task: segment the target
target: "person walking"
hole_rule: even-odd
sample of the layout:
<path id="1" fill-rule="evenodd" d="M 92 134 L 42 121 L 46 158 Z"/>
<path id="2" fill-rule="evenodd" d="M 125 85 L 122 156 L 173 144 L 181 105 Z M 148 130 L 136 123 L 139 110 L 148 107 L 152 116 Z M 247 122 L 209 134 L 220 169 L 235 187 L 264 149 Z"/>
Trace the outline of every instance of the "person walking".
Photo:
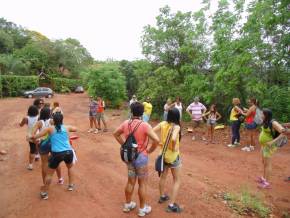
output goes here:
<path id="1" fill-rule="evenodd" d="M 194 102 L 189 105 L 186 110 L 186 111 L 190 116 L 192 118 L 193 128 L 195 129 L 199 127 L 202 128 L 203 126 L 203 119 L 202 115 L 206 110 L 206 108 L 202 103 L 198 102 L 200 101 L 199 97 L 195 97 L 194 100 Z M 203 131 L 202 129 L 202 134 L 201 139 L 205 141 L 206 140 L 204 136 L 203 135 Z M 193 135 L 192 140 L 195 140 L 196 138 L 196 136 L 194 136 Z"/>
<path id="2" fill-rule="evenodd" d="M 147 123 L 142 121 L 142 117 L 144 112 L 144 107 L 140 102 L 136 102 L 131 105 L 132 119 L 126 120 L 114 131 L 113 135 L 120 145 L 124 144 L 129 135 L 133 131 L 134 136 L 137 142 L 138 156 L 135 160 L 127 164 L 128 174 L 128 180 L 125 189 L 125 195 L 126 203 L 125 203 L 122 211 L 128 213 L 136 207 L 136 203 L 132 201 L 132 197 L 135 185 L 137 180 L 139 185 L 138 189 L 138 193 L 140 205 L 138 216 L 142 217 L 151 212 L 152 208 L 148 205 L 147 194 L 148 170 L 148 152 L 151 153 L 157 146 L 159 142 L 159 138 L 154 132 L 151 126 Z M 148 150 L 147 146 L 149 141 L 149 137 L 152 141 L 152 145 Z M 123 139 L 122 134 L 124 137 Z"/>
<path id="3" fill-rule="evenodd" d="M 168 207 L 167 207 L 166 211 L 169 212 L 179 213 L 181 210 L 180 206 L 176 202 L 176 200 L 180 185 L 181 164 L 180 151 L 179 149 L 180 145 L 181 136 L 180 117 L 180 113 L 178 109 L 174 108 L 168 110 L 167 120 L 160 123 L 152 129 L 156 132 L 161 132 L 161 152 L 165 145 L 168 134 L 172 133 L 168 146 L 165 152 L 164 161 L 165 166 L 164 170 L 161 174 L 159 184 L 159 189 L 160 197 L 158 202 L 161 203 L 169 201 Z M 165 192 L 165 184 L 169 170 L 170 170 L 173 178 L 172 197 L 170 198 Z"/>
<path id="4" fill-rule="evenodd" d="M 103 132 L 107 132 L 108 130 L 106 122 L 104 113 L 105 109 L 105 103 L 100 95 L 99 97 L 98 95 L 97 99 L 97 103 L 98 105 L 97 110 L 97 114 L 96 116 L 98 124 L 98 130 L 101 130 L 101 120 L 104 126 Z"/>
<path id="5" fill-rule="evenodd" d="M 217 121 L 221 119 L 222 116 L 217 112 L 216 105 L 214 104 L 212 104 L 209 111 L 202 116 L 206 119 L 208 128 L 208 140 L 210 140 L 210 143 L 214 144 L 214 128 L 216 125 Z"/>
<path id="6" fill-rule="evenodd" d="M 144 122 L 148 122 L 147 123 L 149 122 L 153 107 L 151 103 L 151 101 L 150 97 L 147 97 L 145 101 L 143 102 L 144 110 L 143 118 L 142 118 Z"/>
<path id="7" fill-rule="evenodd" d="M 75 132 L 77 131 L 76 127 L 63 125 L 63 115 L 60 113 L 55 113 L 53 116 L 53 126 L 46 128 L 39 133 L 31 136 L 31 140 L 35 140 L 43 137 L 49 134 L 51 143 L 51 156 L 48 162 L 48 167 L 45 179 L 45 183 L 41 190 L 40 194 L 41 198 L 45 200 L 48 199 L 48 193 L 49 187 L 51 183 L 53 174 L 58 167 L 61 162 L 64 161 L 68 170 L 68 176 L 69 180 L 68 191 L 73 191 L 74 187 L 73 161 L 74 157 L 73 150 L 69 141 L 69 137 L 68 132 Z"/>

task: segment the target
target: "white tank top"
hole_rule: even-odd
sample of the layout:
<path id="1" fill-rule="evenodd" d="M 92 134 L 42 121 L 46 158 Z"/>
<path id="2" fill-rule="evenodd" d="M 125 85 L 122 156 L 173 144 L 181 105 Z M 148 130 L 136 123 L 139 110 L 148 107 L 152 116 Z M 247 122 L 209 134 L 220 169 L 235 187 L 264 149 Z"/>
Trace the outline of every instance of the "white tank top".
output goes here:
<path id="1" fill-rule="evenodd" d="M 40 132 L 45 129 L 51 126 L 50 123 L 50 119 L 46 120 L 45 121 L 43 120 L 39 120 L 42 122 L 42 126 L 40 130 Z"/>
<path id="2" fill-rule="evenodd" d="M 34 126 L 38 120 L 38 116 L 33 117 L 27 116 L 27 121 L 28 119 L 27 126 L 28 124 L 27 135 L 27 136 L 28 141 L 31 136 L 32 132 Z"/>
<path id="3" fill-rule="evenodd" d="M 182 110 L 183 108 L 181 102 L 178 106 L 175 102 L 175 109 L 176 107 L 179 111 L 180 115 L 181 118 L 182 114 Z"/>

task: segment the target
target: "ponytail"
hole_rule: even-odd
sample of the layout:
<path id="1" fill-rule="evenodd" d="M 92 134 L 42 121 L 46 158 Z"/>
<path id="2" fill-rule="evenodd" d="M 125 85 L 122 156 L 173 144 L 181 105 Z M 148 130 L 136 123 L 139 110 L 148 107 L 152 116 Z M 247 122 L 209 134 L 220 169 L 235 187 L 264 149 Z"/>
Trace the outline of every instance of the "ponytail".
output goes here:
<path id="1" fill-rule="evenodd" d="M 63 123 L 63 115 L 59 112 L 57 112 L 53 114 L 53 118 L 55 129 L 58 131 L 56 132 L 61 132 L 61 126 Z"/>

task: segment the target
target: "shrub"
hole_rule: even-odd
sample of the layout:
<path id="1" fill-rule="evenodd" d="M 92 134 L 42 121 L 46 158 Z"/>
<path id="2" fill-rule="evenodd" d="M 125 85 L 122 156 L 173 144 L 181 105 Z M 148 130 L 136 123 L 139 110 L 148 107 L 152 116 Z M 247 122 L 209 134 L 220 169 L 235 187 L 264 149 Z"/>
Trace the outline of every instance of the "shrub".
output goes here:
<path id="1" fill-rule="evenodd" d="M 74 91 L 74 90 L 77 86 L 81 84 L 81 81 L 79 80 L 63 78 L 52 78 L 53 88 L 55 92 L 64 93 L 71 92 L 69 91 Z"/>
<path id="2" fill-rule="evenodd" d="M 39 86 L 39 78 L 36 76 L 24 76 L 6 75 L 2 75 L 1 78 L 1 88 L 2 96 L 5 97 L 13 97 L 22 95 L 24 90 L 30 90 L 34 89 Z"/>

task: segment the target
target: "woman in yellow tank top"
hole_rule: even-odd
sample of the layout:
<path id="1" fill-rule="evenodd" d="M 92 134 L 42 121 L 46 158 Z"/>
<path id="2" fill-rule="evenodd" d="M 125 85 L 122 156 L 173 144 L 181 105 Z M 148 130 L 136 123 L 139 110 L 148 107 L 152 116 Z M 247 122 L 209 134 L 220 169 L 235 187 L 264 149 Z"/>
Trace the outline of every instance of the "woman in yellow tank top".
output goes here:
<path id="1" fill-rule="evenodd" d="M 177 195 L 180 185 L 180 174 L 181 168 L 180 149 L 179 151 L 181 135 L 180 122 L 180 114 L 177 108 L 173 108 L 168 111 L 167 120 L 160 123 L 152 130 L 156 131 L 160 131 L 161 139 L 161 150 L 162 150 L 166 140 L 167 136 L 172 128 L 172 135 L 165 153 L 164 162 L 165 168 L 161 175 L 159 185 L 159 190 L 160 194 L 159 203 L 162 203 L 168 200 L 170 200 L 169 204 L 166 210 L 169 212 L 173 212 L 177 213 L 181 212 L 181 208 L 179 206 L 176 202 Z M 166 179 L 169 169 L 170 169 L 174 181 L 171 200 L 169 196 L 165 194 L 165 183 Z"/>

